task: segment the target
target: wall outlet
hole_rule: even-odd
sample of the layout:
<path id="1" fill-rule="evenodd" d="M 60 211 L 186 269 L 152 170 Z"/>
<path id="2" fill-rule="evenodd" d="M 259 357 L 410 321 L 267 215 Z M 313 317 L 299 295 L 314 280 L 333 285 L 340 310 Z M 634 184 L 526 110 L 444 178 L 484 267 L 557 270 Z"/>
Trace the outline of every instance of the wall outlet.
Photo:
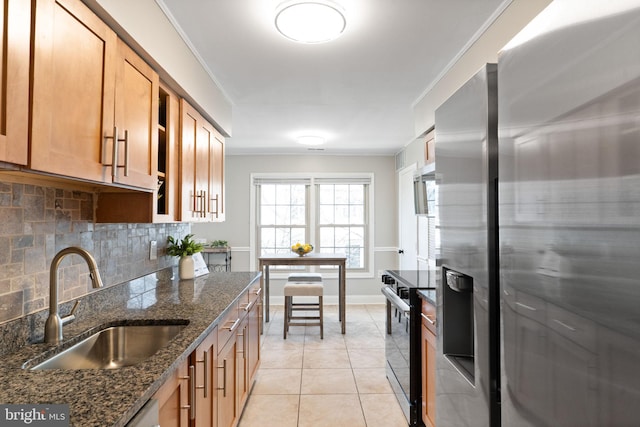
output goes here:
<path id="1" fill-rule="evenodd" d="M 152 260 L 156 260 L 157 258 L 157 242 L 156 240 L 152 240 L 149 244 L 149 259 Z"/>

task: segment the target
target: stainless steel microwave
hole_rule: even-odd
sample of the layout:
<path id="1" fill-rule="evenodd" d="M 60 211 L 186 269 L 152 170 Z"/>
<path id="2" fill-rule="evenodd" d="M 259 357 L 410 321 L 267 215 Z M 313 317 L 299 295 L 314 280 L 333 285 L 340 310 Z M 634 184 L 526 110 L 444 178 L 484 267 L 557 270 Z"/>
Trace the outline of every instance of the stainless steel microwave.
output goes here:
<path id="1" fill-rule="evenodd" d="M 435 167 L 435 163 L 430 163 L 417 170 L 414 176 L 414 199 L 415 213 L 418 215 L 436 216 L 436 203 L 437 193 Z"/>

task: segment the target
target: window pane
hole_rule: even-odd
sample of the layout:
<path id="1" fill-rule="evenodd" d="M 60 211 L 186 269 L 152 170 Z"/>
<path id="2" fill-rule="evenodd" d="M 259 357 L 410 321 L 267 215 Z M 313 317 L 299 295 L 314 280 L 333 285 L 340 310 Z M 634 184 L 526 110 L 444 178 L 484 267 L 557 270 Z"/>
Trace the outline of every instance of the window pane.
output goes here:
<path id="1" fill-rule="evenodd" d="M 349 242 L 349 229 L 345 227 L 336 227 L 335 230 L 335 246 L 338 247 L 347 247 Z"/>
<path id="2" fill-rule="evenodd" d="M 290 206 L 288 205 L 280 205 L 276 206 L 276 219 L 275 224 L 282 225 L 287 225 L 291 223 L 291 215 Z"/>
<path id="3" fill-rule="evenodd" d="M 357 185 L 350 185 L 350 203 L 353 204 L 364 204 L 364 185 L 359 184 Z"/>
<path id="4" fill-rule="evenodd" d="M 364 206 L 360 205 L 351 205 L 349 208 L 349 223 L 352 224 L 364 224 Z"/>
<path id="5" fill-rule="evenodd" d="M 281 205 L 287 205 L 290 203 L 291 199 L 290 195 L 291 191 L 291 186 L 289 185 L 278 185 L 276 192 L 276 204 Z"/>
<path id="6" fill-rule="evenodd" d="M 349 185 L 335 185 L 335 203 L 338 204 L 348 204 L 349 202 Z"/>
<path id="7" fill-rule="evenodd" d="M 320 185 L 320 204 L 333 204 L 334 202 L 334 192 L 333 185 Z"/>
<path id="8" fill-rule="evenodd" d="M 275 229 L 271 228 L 263 228 L 261 231 L 261 247 L 264 248 L 275 248 Z"/>
<path id="9" fill-rule="evenodd" d="M 263 206 L 261 210 L 260 219 L 260 224 L 263 225 L 270 225 L 275 224 L 275 206 Z"/>
<path id="10" fill-rule="evenodd" d="M 335 242 L 334 229 L 331 227 L 324 227 L 320 228 L 320 247 L 334 248 L 335 244 L 333 243 Z"/>
<path id="11" fill-rule="evenodd" d="M 269 204 L 273 205 L 275 202 L 275 191 L 276 193 L 275 185 L 263 185 L 261 186 L 260 187 L 260 192 L 261 198 L 260 203 L 264 205 L 265 204 Z"/>
<path id="12" fill-rule="evenodd" d="M 351 227 L 350 230 L 350 234 L 349 238 L 350 246 L 353 246 L 364 247 L 364 227 Z"/>
<path id="13" fill-rule="evenodd" d="M 291 240 L 291 229 L 289 228 L 277 228 L 276 231 L 276 248 L 285 248 L 290 246 L 289 243 Z"/>
<path id="14" fill-rule="evenodd" d="M 305 212 L 305 207 L 303 206 L 292 206 L 291 209 L 291 224 L 296 225 L 304 225 L 306 221 Z"/>
<path id="15" fill-rule="evenodd" d="M 332 224 L 335 222 L 334 219 L 334 209 L 333 205 L 321 205 L 320 208 L 319 223 L 322 224 Z"/>
<path id="16" fill-rule="evenodd" d="M 337 205 L 335 208 L 335 223 L 338 224 L 348 224 L 350 223 L 349 216 L 349 206 L 347 205 Z"/>
<path id="17" fill-rule="evenodd" d="M 291 185 L 290 193 L 291 195 L 291 204 L 303 206 L 306 204 L 305 196 L 306 194 L 306 186 L 301 184 L 297 185 Z"/>

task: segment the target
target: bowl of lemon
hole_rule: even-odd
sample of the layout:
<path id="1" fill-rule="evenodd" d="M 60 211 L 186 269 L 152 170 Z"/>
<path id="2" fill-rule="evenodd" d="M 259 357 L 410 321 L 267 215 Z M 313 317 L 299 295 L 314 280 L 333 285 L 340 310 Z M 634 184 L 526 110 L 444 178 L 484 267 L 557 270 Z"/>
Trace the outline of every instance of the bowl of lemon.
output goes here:
<path id="1" fill-rule="evenodd" d="M 306 243 L 302 244 L 298 242 L 294 245 L 291 248 L 292 251 L 300 256 L 303 256 L 307 254 L 313 250 L 313 245 Z"/>

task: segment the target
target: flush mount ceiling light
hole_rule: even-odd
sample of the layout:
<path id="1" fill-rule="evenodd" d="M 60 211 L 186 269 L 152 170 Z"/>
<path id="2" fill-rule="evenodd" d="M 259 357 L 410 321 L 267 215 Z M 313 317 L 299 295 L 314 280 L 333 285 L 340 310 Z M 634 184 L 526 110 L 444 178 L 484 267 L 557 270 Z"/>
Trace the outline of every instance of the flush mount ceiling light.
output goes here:
<path id="1" fill-rule="evenodd" d="M 325 143 L 325 139 L 323 137 L 317 136 L 301 136 L 297 138 L 297 142 L 300 144 L 310 146 L 315 146 L 322 145 Z"/>
<path id="2" fill-rule="evenodd" d="M 346 20 L 344 11 L 339 5 L 332 1 L 326 0 L 295 0 L 282 2 L 276 9 L 275 26 L 282 35 L 294 41 L 304 43 L 323 43 L 337 38 L 344 30 L 346 26 Z"/>

